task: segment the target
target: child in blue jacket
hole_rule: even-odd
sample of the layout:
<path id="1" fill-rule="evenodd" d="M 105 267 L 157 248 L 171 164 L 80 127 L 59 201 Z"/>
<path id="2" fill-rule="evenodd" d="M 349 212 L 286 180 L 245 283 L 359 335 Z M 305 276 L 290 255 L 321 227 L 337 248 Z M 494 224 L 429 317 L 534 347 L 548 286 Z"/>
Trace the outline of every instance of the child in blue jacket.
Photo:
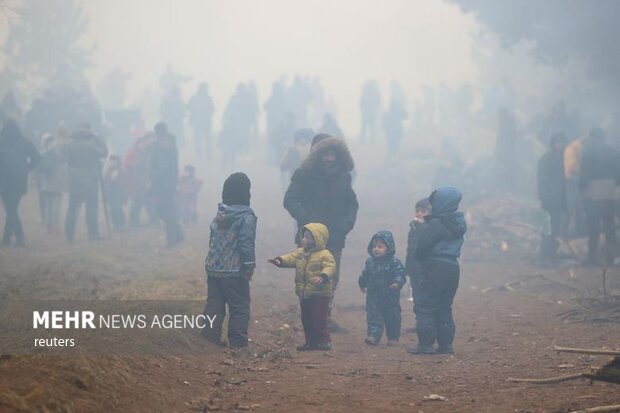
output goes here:
<path id="1" fill-rule="evenodd" d="M 437 189 L 430 195 L 431 215 L 425 219 L 428 223 L 419 235 L 415 256 L 420 265 L 419 279 L 415 287 L 414 304 L 414 311 L 416 315 L 418 342 L 416 346 L 408 347 L 407 352 L 414 354 L 425 354 L 436 353 L 452 354 L 454 350 L 452 345 L 455 333 L 455 326 L 452 314 L 452 303 L 458 287 L 460 273 L 459 258 L 466 228 L 466 224 L 463 214 L 458 209 L 462 196 L 458 189 L 451 187 L 442 187 Z M 435 343 L 439 345 L 435 351 Z"/>
<path id="2" fill-rule="evenodd" d="M 359 285 L 362 292 L 366 294 L 366 310 L 368 334 L 365 342 L 370 345 L 376 345 L 380 343 L 384 327 L 386 331 L 389 346 L 396 345 L 399 339 L 401 330 L 401 309 L 399 301 L 400 295 L 400 290 L 405 283 L 404 269 L 401 262 L 395 255 L 395 245 L 392 233 L 388 231 L 378 231 L 371 239 L 367 249 L 370 256 L 366 261 L 364 270 L 359 278 Z"/>

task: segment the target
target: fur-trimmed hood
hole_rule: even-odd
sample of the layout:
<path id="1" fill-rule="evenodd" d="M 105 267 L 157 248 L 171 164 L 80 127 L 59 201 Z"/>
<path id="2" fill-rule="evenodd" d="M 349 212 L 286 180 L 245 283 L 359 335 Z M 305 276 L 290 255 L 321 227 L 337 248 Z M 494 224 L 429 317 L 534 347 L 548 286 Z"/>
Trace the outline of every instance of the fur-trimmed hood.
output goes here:
<path id="1" fill-rule="evenodd" d="M 354 168 L 354 162 L 345 141 L 333 137 L 329 137 L 318 142 L 312 147 L 310 153 L 303 162 L 300 169 L 313 169 L 320 160 L 322 153 L 329 149 L 334 149 L 341 167 L 344 171 L 351 172 Z"/>

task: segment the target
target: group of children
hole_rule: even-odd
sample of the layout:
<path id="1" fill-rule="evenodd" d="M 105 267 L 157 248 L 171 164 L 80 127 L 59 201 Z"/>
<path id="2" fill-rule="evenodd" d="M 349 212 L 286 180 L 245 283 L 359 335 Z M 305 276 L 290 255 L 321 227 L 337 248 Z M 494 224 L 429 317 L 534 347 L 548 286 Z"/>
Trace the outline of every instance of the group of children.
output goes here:
<path id="1" fill-rule="evenodd" d="M 385 328 L 388 346 L 396 345 L 400 337 L 401 327 L 400 291 L 409 275 L 413 294 L 418 343 L 406 349 L 411 354 L 452 353 L 455 328 L 452 312 L 452 304 L 459 282 L 459 257 L 466 226 L 464 216 L 458 209 L 462 194 L 455 188 L 442 186 L 417 203 L 415 217 L 410 226 L 405 267 L 395 255 L 395 243 L 391 231 L 379 231 L 373 235 L 368 245 L 369 257 L 359 278 L 359 287 L 366 297 L 367 335 L 365 342 L 370 345 L 379 345 Z M 222 199 L 216 218 L 212 221 L 209 251 L 205 266 L 209 288 L 205 313 L 217 319 L 215 328 L 206 327 L 203 333 L 207 339 L 221 345 L 221 325 L 227 303 L 229 308 L 228 345 L 233 348 L 247 347 L 247 329 L 249 322 L 249 281 L 255 266 L 253 247 L 256 227 L 256 218 L 249 205 L 249 179 L 243 173 L 235 173 L 225 182 Z M 333 276 L 336 270 L 336 261 L 326 247 L 329 236 L 328 228 L 320 223 L 308 223 L 302 229 L 300 247 L 291 252 L 268 260 L 268 262 L 282 268 L 295 268 L 295 289 L 300 301 L 301 319 L 305 335 L 305 343 L 297 348 L 298 351 L 331 350 L 331 341 L 327 326 L 330 302 L 333 294 Z M 227 278 L 238 280 L 232 285 L 243 290 L 242 295 L 232 287 L 224 294 L 219 284 Z M 230 192 L 241 191 L 245 194 L 242 206 L 231 205 Z M 240 181 L 244 183 L 241 189 L 231 186 Z"/>

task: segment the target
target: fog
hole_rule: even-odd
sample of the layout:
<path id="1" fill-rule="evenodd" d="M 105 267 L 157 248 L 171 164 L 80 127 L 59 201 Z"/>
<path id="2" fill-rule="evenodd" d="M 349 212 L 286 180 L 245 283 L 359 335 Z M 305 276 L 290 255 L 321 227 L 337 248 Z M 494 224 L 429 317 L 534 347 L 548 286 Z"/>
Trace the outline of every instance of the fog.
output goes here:
<path id="1" fill-rule="evenodd" d="M 438 184 L 454 184 L 472 193 L 507 192 L 534 199 L 536 162 L 545 151 L 551 134 L 562 131 L 571 140 L 584 136 L 596 125 L 605 129 L 610 142 L 617 144 L 620 121 L 618 97 L 617 2 L 548 1 L 543 4 L 531 1 L 502 3 L 470 0 L 450 1 L 282 1 L 107 1 L 12 1 L 2 2 L 0 41 L 5 44 L 0 59 L 0 95 L 14 97 L 5 101 L 4 115 L 17 117 L 25 135 L 39 146 L 42 133 L 53 133 L 59 124 L 71 130 L 87 121 L 107 143 L 111 154 L 123 156 L 136 137 L 147 132 L 161 119 L 170 124 L 179 146 L 181 166 L 191 162 L 209 183 L 210 201 L 217 197 L 218 187 L 226 174 L 242 166 L 277 176 L 278 160 L 270 153 L 274 124 L 270 126 L 265 105 L 277 80 L 290 95 L 297 80 L 312 93 L 305 115 L 295 121 L 295 128 L 308 127 L 321 132 L 324 114 L 332 115 L 355 157 L 358 189 L 369 191 L 377 170 L 388 169 L 420 196 Z M 206 163 L 199 153 L 186 112 L 175 123 L 159 112 L 170 94 L 183 112 L 200 83 L 207 82 L 215 110 L 212 119 L 214 160 Z M 222 159 L 221 144 L 239 122 L 231 98 L 241 83 L 253 93 L 253 113 L 236 164 Z M 364 83 L 376 80 L 380 102 L 372 144 L 362 142 L 360 101 Z M 398 100 L 404 115 L 398 122 L 403 134 L 391 145 L 384 123 L 392 102 Z M 63 113 L 51 116 L 43 103 L 59 90 L 72 90 L 80 110 L 57 103 L 50 105 Z M 498 153 L 507 152 L 518 168 L 515 179 L 502 180 L 500 170 L 509 168 Z M 289 133 L 281 149 L 293 142 Z M 280 185 L 285 187 L 287 176 L 283 172 Z M 502 136 L 509 136 L 507 144 L 501 144 Z M 400 193 L 400 187 L 384 187 Z"/>

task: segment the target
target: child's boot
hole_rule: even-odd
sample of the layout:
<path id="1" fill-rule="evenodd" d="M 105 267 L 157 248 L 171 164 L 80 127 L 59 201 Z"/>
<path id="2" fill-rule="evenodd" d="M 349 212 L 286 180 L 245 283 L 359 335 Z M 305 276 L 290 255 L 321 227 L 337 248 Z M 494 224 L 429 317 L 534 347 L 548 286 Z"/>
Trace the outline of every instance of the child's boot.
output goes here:
<path id="1" fill-rule="evenodd" d="M 435 350 L 433 345 L 423 344 L 417 343 L 419 344 L 413 345 L 415 346 L 410 346 L 407 348 L 407 352 L 411 354 L 434 354 Z"/>
<path id="2" fill-rule="evenodd" d="M 438 346 L 437 353 L 446 354 L 454 354 L 454 349 L 452 345 L 454 339 L 455 333 L 455 327 L 453 322 L 446 322 L 437 324 L 437 340 Z"/>
<path id="3" fill-rule="evenodd" d="M 417 330 L 418 342 L 416 345 L 408 347 L 406 352 L 413 354 L 434 354 L 435 352 L 434 346 L 435 338 L 435 333 L 431 331 L 420 331 L 419 329 Z"/>
<path id="4" fill-rule="evenodd" d="M 329 342 L 325 342 L 327 343 L 320 343 L 315 346 L 315 349 L 321 351 L 327 351 L 331 350 L 331 343 Z"/>
<path id="5" fill-rule="evenodd" d="M 379 344 L 380 340 L 379 338 L 375 336 L 370 335 L 365 338 L 364 342 L 367 344 L 375 346 Z"/>
<path id="6" fill-rule="evenodd" d="M 302 352 L 307 351 L 311 351 L 315 349 L 316 347 L 316 346 L 306 343 L 304 345 L 298 346 L 296 348 L 297 351 Z"/>
<path id="7" fill-rule="evenodd" d="M 436 351 L 439 354 L 454 354 L 454 349 L 452 345 L 451 344 L 448 344 L 444 345 L 439 345 Z"/>

